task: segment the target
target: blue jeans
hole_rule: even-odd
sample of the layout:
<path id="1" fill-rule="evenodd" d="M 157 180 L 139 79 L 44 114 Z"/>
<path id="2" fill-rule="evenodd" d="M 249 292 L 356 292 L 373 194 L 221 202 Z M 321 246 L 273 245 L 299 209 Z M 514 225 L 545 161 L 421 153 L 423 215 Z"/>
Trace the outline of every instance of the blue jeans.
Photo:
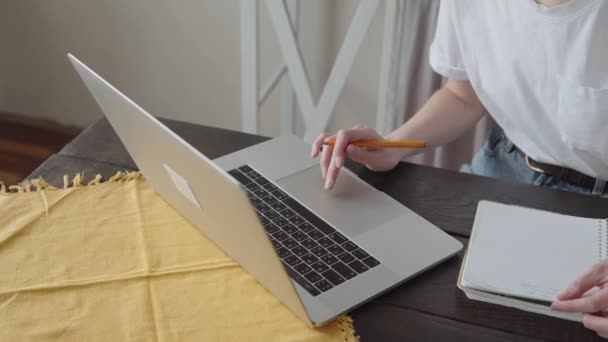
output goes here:
<path id="1" fill-rule="evenodd" d="M 484 145 L 470 163 L 462 165 L 461 172 L 502 179 L 515 182 L 531 184 L 561 190 L 604 197 L 608 199 L 608 188 L 605 181 L 597 180 L 593 189 L 587 189 L 563 181 L 552 176 L 540 173 L 529 168 L 525 160 L 525 157 L 504 134 L 501 129 L 497 127 L 491 131 Z"/>

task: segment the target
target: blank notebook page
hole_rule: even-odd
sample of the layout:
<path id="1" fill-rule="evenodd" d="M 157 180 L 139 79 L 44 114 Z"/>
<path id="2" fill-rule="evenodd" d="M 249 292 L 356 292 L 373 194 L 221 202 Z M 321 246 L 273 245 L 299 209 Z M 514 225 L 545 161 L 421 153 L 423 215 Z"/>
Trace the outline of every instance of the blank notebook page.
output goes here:
<path id="1" fill-rule="evenodd" d="M 600 226 L 604 221 L 598 219 L 580 218 L 520 207 L 482 201 L 479 205 L 469 246 L 462 282 L 465 287 L 531 299 L 551 301 L 585 270 L 599 261 Z"/>

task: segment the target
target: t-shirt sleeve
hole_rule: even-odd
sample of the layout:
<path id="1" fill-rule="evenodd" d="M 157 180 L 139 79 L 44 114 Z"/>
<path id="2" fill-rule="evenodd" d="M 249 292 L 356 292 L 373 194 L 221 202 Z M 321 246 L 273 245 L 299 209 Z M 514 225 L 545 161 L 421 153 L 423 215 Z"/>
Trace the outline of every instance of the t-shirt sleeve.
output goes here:
<path id="1" fill-rule="evenodd" d="M 457 5 L 455 0 L 441 0 L 440 5 L 437 25 L 434 39 L 430 47 L 430 64 L 433 70 L 445 77 L 449 79 L 460 80 L 467 80 L 469 79 L 465 69 L 459 44 L 455 19 L 455 7 Z"/>

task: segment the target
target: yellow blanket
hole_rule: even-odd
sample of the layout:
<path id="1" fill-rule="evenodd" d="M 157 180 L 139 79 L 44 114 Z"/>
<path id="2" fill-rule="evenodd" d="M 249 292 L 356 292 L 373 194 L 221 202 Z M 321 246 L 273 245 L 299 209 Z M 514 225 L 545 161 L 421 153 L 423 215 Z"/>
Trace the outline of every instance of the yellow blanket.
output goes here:
<path id="1" fill-rule="evenodd" d="M 347 315 L 320 329 L 309 328 L 157 195 L 139 174 L 119 175 L 100 185 L 99 176 L 88 186 L 82 186 L 79 176 L 65 189 L 53 189 L 41 180 L 11 189 L 22 193 L 8 194 L 3 185 L 0 194 L 0 341 L 57 340 L 150 341 L 356 341 L 351 321 Z"/>

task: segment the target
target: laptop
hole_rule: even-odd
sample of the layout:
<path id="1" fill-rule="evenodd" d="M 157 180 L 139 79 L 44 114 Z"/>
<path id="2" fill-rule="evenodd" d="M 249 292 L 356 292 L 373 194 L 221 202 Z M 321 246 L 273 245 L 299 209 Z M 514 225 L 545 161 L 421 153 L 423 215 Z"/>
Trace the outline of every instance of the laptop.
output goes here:
<path id="1" fill-rule="evenodd" d="M 317 161 L 310 158 L 310 145 L 296 136 L 284 135 L 213 160 L 208 158 L 119 91 L 72 55 L 68 54 L 69 59 L 142 173 L 155 191 L 236 262 L 297 316 L 311 326 L 321 326 L 455 254 L 463 248 L 461 243 L 392 198 L 369 185 L 347 169 L 343 169 L 332 191 L 325 190 Z"/>

